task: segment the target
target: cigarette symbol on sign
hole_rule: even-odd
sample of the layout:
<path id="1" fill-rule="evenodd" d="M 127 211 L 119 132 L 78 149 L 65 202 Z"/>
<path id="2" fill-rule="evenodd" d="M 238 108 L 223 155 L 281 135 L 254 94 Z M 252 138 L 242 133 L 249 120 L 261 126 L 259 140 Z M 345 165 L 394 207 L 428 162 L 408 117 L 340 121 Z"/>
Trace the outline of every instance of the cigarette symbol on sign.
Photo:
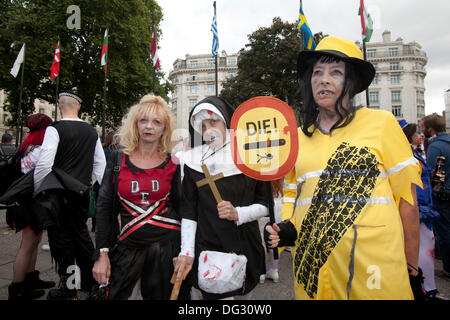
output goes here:
<path id="1" fill-rule="evenodd" d="M 273 140 L 267 139 L 267 141 L 261 141 L 249 143 L 244 144 L 244 150 L 259 149 L 271 147 L 275 147 L 282 146 L 286 144 L 286 140 L 285 139 L 281 139 Z"/>

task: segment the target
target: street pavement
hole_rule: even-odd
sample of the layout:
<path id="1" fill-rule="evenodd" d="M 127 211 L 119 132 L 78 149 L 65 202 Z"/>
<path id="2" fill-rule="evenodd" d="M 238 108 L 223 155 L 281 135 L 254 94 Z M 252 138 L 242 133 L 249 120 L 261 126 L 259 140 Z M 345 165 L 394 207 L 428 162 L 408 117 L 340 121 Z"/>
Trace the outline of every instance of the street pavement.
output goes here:
<path id="1" fill-rule="evenodd" d="M 0 300 L 8 300 L 8 286 L 12 280 L 14 259 L 20 244 L 21 238 L 21 234 L 10 229 L 6 223 L 5 211 L 0 209 Z M 259 284 L 253 291 L 252 299 L 257 300 L 294 300 L 293 288 L 292 263 L 291 253 L 287 252 L 280 253 L 279 270 L 279 274 L 280 278 L 278 283 L 274 283 L 272 280 L 268 279 L 263 284 Z M 36 269 L 41 272 L 41 278 L 45 280 L 52 280 L 58 283 L 58 277 L 52 264 L 50 253 L 41 249 L 41 245 L 47 242 L 47 235 L 45 231 L 39 250 Z M 442 269 L 442 262 L 436 258 L 436 284 L 440 293 L 450 298 L 450 279 L 443 274 Z M 81 299 L 86 298 L 82 293 Z M 39 299 L 45 299 L 46 295 L 41 298 Z"/>

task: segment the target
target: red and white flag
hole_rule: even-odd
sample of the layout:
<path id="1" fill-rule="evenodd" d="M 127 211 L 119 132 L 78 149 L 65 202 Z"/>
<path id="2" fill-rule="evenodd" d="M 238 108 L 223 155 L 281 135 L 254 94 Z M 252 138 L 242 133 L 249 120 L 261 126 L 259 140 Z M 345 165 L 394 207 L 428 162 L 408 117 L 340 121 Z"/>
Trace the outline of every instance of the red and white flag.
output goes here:
<path id="1" fill-rule="evenodd" d="M 104 71 L 106 74 L 107 70 L 107 64 L 108 46 L 108 28 L 106 28 L 104 36 L 103 44 L 102 48 L 101 57 L 101 64 L 102 68 L 104 65 Z"/>
<path id="2" fill-rule="evenodd" d="M 156 38 L 156 31 L 154 27 L 153 30 L 153 35 L 151 47 L 151 54 L 153 61 L 153 66 L 158 69 L 162 69 L 160 67 L 160 61 L 158 55 L 157 43 Z"/>
<path id="3" fill-rule="evenodd" d="M 361 22 L 362 36 L 364 42 L 369 42 L 371 38 L 373 31 L 373 21 L 371 15 L 367 13 L 366 7 L 364 3 L 364 0 L 360 0 L 360 9 L 359 7 L 358 15 L 360 15 Z"/>
<path id="4" fill-rule="evenodd" d="M 51 79 L 54 79 L 59 76 L 60 68 L 60 54 L 59 45 L 59 41 L 58 41 L 54 56 L 53 63 L 50 69 L 51 73 L 50 74 Z"/>

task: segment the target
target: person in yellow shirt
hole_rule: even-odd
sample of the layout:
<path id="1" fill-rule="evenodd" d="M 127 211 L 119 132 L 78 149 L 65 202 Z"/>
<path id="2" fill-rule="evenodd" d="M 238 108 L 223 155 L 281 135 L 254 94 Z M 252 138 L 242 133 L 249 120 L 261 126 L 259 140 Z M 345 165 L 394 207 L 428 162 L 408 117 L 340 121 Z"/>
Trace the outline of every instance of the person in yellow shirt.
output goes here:
<path id="1" fill-rule="evenodd" d="M 422 186 L 420 177 L 421 169 L 413 155 L 408 142 L 394 116 L 386 111 L 353 106 L 353 96 L 367 89 L 376 73 L 372 64 L 363 60 L 361 51 L 352 41 L 332 36 L 323 38 L 314 51 L 302 51 L 298 58 L 298 71 L 302 81 L 303 103 L 299 132 L 299 153 L 295 167 L 284 179 L 282 214 L 283 222 L 266 227 L 268 243 L 272 247 L 292 246 L 295 299 L 413 299 L 421 294 L 420 275 L 418 271 L 418 258 L 420 226 L 415 189 L 415 185 Z"/>

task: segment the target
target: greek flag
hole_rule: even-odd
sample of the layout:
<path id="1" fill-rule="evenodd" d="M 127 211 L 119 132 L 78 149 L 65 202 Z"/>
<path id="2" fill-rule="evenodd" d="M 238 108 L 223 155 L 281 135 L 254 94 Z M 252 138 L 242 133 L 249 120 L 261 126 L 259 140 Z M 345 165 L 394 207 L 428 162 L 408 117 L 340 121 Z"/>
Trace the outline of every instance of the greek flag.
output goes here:
<path id="1" fill-rule="evenodd" d="M 216 14 L 214 14 L 214 15 L 211 27 L 211 32 L 213 33 L 212 52 L 212 57 L 214 58 L 218 51 L 219 45 L 218 33 L 217 26 Z"/>
<path id="2" fill-rule="evenodd" d="M 305 16 L 303 12 L 302 6 L 300 6 L 299 16 L 298 25 L 298 29 L 303 31 L 303 35 L 304 47 L 308 49 L 309 50 L 314 50 L 316 47 L 315 40 L 314 42 L 314 37 L 310 29 L 307 21 Z"/>

